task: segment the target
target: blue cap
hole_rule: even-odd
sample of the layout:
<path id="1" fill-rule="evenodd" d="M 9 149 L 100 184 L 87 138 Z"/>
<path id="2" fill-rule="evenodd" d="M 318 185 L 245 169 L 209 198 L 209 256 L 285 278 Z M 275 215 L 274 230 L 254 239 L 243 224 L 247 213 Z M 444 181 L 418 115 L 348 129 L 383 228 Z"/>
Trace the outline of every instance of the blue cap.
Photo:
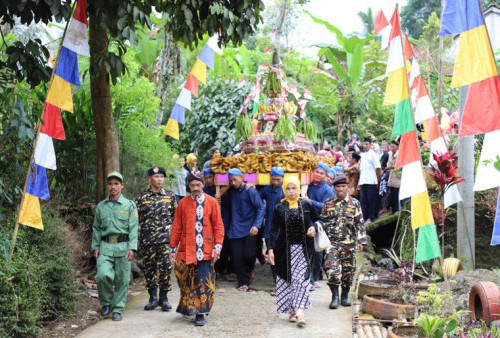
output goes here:
<path id="1" fill-rule="evenodd" d="M 230 178 L 234 176 L 243 176 L 243 175 L 240 169 L 236 168 L 231 168 L 228 172 L 229 179 Z"/>
<path id="2" fill-rule="evenodd" d="M 335 175 L 335 171 L 333 169 L 329 168 L 328 169 L 326 172 L 327 174 L 331 174 Z"/>
<path id="3" fill-rule="evenodd" d="M 278 166 L 273 166 L 271 170 L 270 175 L 276 177 L 284 177 L 284 169 L 282 167 Z"/>
<path id="4" fill-rule="evenodd" d="M 208 174 L 214 175 L 214 172 L 209 168 L 207 168 L 203 170 L 203 176 L 210 175 Z"/>
<path id="5" fill-rule="evenodd" d="M 315 168 L 316 169 L 320 169 L 326 172 L 327 174 L 329 170 L 328 166 L 324 163 L 320 162 L 320 164 L 319 162 Z"/>
<path id="6" fill-rule="evenodd" d="M 343 168 L 339 166 L 336 166 L 332 168 L 333 171 L 338 174 L 339 173 L 344 173 L 344 169 Z"/>

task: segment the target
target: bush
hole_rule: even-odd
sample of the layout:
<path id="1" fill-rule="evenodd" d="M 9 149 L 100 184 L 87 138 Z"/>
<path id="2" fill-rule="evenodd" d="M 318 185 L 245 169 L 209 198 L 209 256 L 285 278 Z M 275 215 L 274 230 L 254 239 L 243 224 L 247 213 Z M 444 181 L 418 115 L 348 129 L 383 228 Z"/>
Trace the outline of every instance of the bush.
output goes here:
<path id="1" fill-rule="evenodd" d="M 66 242 L 66 231 L 60 220 L 42 210 L 45 230 L 41 231 L 31 228 L 20 226 L 17 243 L 12 260 L 8 256 L 10 241 L 15 215 L 10 215 L 10 221 L 0 227 L 0 336 L 19 336 L 36 335 L 43 321 L 51 320 L 74 312 L 76 307 L 76 294 L 77 288 L 74 282 L 74 272 Z"/>

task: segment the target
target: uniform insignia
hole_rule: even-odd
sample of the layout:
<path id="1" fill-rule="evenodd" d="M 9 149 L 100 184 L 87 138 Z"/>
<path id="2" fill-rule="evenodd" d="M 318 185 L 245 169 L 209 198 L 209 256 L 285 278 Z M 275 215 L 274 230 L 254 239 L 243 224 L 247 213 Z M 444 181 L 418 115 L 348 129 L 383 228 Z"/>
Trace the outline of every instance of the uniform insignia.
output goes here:
<path id="1" fill-rule="evenodd" d="M 329 211 L 333 211 L 336 209 L 333 207 L 329 207 L 331 208 L 328 208 L 325 210 Z"/>
<path id="2" fill-rule="evenodd" d="M 347 208 L 346 210 L 351 213 L 354 213 L 355 212 L 355 208 Z"/>
<path id="3" fill-rule="evenodd" d="M 332 204 L 326 204 L 326 207 L 333 207 L 336 205 Z"/>
<path id="4" fill-rule="evenodd" d="M 154 167 L 153 170 L 153 172 L 158 173 L 159 169 L 158 167 Z"/>
<path id="5" fill-rule="evenodd" d="M 140 204 L 150 204 L 153 202 L 149 201 L 144 201 Z"/>
<path id="6" fill-rule="evenodd" d="M 137 219 L 138 215 L 138 212 L 135 212 L 134 214 L 134 218 L 135 216 Z"/>
<path id="7" fill-rule="evenodd" d="M 164 198 L 163 197 L 162 202 L 167 202 L 168 203 L 172 201 L 172 199 L 170 198 Z"/>
<path id="8" fill-rule="evenodd" d="M 129 212 L 130 211 L 123 210 L 118 211 L 122 214 L 127 214 L 128 216 Z"/>

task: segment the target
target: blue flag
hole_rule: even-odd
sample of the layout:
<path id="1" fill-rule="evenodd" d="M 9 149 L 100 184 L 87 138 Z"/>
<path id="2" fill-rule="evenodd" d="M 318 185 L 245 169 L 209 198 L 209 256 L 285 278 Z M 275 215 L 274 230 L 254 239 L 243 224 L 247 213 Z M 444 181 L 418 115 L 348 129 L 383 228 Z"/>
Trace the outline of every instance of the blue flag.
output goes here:
<path id="1" fill-rule="evenodd" d="M 30 194 L 44 200 L 50 200 L 50 195 L 48 187 L 46 171 L 44 167 L 34 164 L 31 168 L 27 186 L 26 193 Z"/>
<path id="2" fill-rule="evenodd" d="M 211 69 L 213 70 L 214 68 L 214 57 L 215 53 L 208 45 L 205 45 L 205 46 L 200 54 L 199 59 L 204 63 Z"/>
<path id="3" fill-rule="evenodd" d="M 79 73 L 77 55 L 75 52 L 63 46 L 61 49 L 56 70 L 55 74 L 57 75 L 66 81 L 75 85 L 80 86 Z"/>
<path id="4" fill-rule="evenodd" d="M 174 106 L 170 116 L 170 119 L 172 119 L 184 125 L 185 123 L 185 111 L 184 107 L 177 103 Z"/>
<path id="5" fill-rule="evenodd" d="M 468 31 L 479 26 L 484 25 L 484 22 L 478 0 L 447 0 L 444 7 L 442 18 L 440 35 L 450 35 L 459 34 L 463 32 Z"/>
<path id="6" fill-rule="evenodd" d="M 490 245 L 494 246 L 500 244 L 500 187 L 499 189 L 499 193 L 497 203 L 496 213 L 494 222 L 493 231 L 492 237 Z"/>

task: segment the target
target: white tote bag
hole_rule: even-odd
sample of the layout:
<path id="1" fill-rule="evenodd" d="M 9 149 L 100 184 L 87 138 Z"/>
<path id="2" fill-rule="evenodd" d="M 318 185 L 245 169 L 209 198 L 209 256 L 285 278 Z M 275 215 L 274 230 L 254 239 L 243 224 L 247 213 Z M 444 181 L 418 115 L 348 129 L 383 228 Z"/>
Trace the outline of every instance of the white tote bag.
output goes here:
<path id="1" fill-rule="evenodd" d="M 318 221 L 319 222 L 316 222 L 317 227 L 317 231 L 315 236 L 314 237 L 314 242 L 315 250 L 316 252 L 320 252 L 326 250 L 331 244 L 331 243 L 327 235 L 322 226 L 322 223 Z"/>

